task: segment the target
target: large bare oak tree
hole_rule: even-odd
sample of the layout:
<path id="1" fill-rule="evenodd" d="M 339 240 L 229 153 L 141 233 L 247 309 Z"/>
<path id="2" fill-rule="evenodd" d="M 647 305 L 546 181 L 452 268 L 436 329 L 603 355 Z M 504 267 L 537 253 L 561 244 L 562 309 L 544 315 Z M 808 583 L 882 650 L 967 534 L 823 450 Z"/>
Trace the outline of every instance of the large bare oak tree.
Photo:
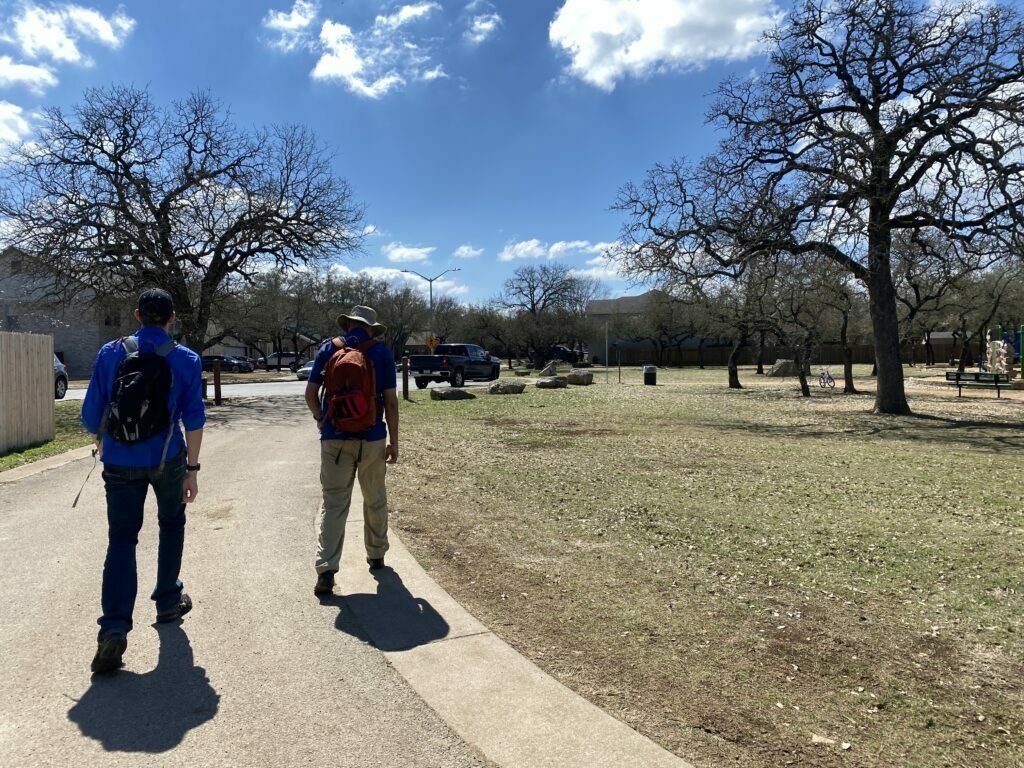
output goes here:
<path id="1" fill-rule="evenodd" d="M 892 248 L 897 233 L 955 242 L 958 249 L 936 249 L 936 253 L 1008 254 L 1024 196 L 1024 26 L 1014 8 L 990 2 L 927 2 L 923 0 L 805 0 L 783 24 L 767 35 L 768 61 L 762 74 L 727 80 L 718 89 L 709 117 L 725 134 L 718 153 L 695 167 L 679 162 L 655 168 L 642 185 L 625 187 L 617 205 L 630 216 L 623 232 L 622 260 L 635 276 L 702 277 L 733 274 L 738 264 L 778 253 L 809 254 L 836 262 L 864 284 L 868 294 L 878 375 L 875 411 L 894 414 L 909 413 L 904 389 Z"/>
<path id="2" fill-rule="evenodd" d="M 362 209 L 354 203 L 349 185 L 333 171 L 332 158 L 310 130 L 296 125 L 245 131 L 234 124 L 228 111 L 207 93 L 197 93 L 166 108 L 156 105 L 146 90 L 119 86 L 87 91 L 81 103 L 68 113 L 56 108 L 45 110 L 37 136 L 14 152 L 4 168 L 0 214 L 8 220 L 10 242 L 35 256 L 35 268 L 56 279 L 57 290 L 86 296 L 130 295 L 147 286 L 162 286 L 173 296 L 186 343 L 198 351 L 204 348 L 214 304 L 228 278 L 249 278 L 268 269 L 287 270 L 350 252 L 360 245 Z"/>

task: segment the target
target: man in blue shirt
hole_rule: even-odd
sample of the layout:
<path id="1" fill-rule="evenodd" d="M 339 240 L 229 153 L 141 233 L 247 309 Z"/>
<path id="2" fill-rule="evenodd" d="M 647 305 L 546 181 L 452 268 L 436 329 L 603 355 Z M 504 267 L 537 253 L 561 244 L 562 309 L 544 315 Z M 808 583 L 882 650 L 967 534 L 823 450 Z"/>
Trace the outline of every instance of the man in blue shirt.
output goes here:
<path id="1" fill-rule="evenodd" d="M 387 328 L 376 321 L 376 312 L 371 308 L 357 305 L 350 314 L 340 316 L 338 322 L 343 330 L 346 347 L 363 347 L 365 357 L 374 367 L 376 388 L 376 422 L 363 433 L 336 432 L 320 395 L 328 362 L 340 347 L 330 338 L 318 349 L 305 394 L 306 402 L 320 430 L 321 448 L 321 480 L 323 500 L 319 521 L 318 549 L 315 566 L 318 576 L 314 591 L 318 595 L 333 593 L 335 575 L 339 568 L 354 480 L 358 477 L 364 501 L 364 541 L 371 570 L 382 569 L 387 548 L 388 512 L 385 479 L 387 465 L 398 462 L 398 408 L 395 359 L 387 346 L 379 341 L 366 346 L 368 341 L 383 334 Z"/>
<path id="2" fill-rule="evenodd" d="M 205 418 L 201 380 L 202 371 L 200 357 L 188 348 L 174 344 L 168 332 L 176 317 L 170 293 L 152 288 L 141 294 L 135 316 L 142 326 L 134 336 L 109 342 L 100 350 L 82 409 L 82 422 L 95 439 L 104 467 L 108 525 L 108 545 L 103 573 L 102 602 L 97 652 L 91 666 L 94 673 L 118 670 L 127 644 L 137 590 L 136 548 L 148 488 L 152 485 L 158 505 L 159 539 L 157 582 L 150 599 L 155 600 L 158 622 L 175 621 L 191 610 L 192 604 L 179 579 L 183 548 L 186 504 L 193 502 L 198 494 L 199 455 Z M 141 356 L 155 352 L 164 358 L 170 370 L 169 427 L 149 438 L 129 443 L 116 441 L 108 431 L 120 363 L 136 348 Z"/>

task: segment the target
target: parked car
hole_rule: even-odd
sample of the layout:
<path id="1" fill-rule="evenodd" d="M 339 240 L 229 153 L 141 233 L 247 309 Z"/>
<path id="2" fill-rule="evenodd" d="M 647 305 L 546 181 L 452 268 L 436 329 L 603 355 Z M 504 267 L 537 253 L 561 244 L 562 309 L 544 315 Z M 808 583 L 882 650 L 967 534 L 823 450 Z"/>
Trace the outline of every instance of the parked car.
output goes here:
<path id="1" fill-rule="evenodd" d="M 296 370 L 296 375 L 299 380 L 308 380 L 310 376 L 314 363 L 314 361 L 308 361 Z"/>
<path id="2" fill-rule="evenodd" d="M 201 357 L 202 363 L 202 367 L 204 371 L 212 371 L 214 362 L 220 361 L 222 371 L 236 373 L 240 372 L 247 373 L 253 372 L 254 367 L 243 359 L 230 356 L 218 355 L 205 355 Z"/>
<path id="3" fill-rule="evenodd" d="M 67 367 L 54 354 L 53 358 L 54 370 L 54 389 L 55 399 L 64 399 L 68 388 L 69 376 Z"/>
<path id="4" fill-rule="evenodd" d="M 280 352 L 271 354 L 267 357 L 261 357 L 258 361 L 258 366 L 267 370 L 280 367 L 288 368 L 294 372 L 305 362 L 300 356 L 293 352 Z"/>
<path id="5" fill-rule="evenodd" d="M 572 364 L 576 364 L 580 360 L 580 355 L 575 351 L 564 345 L 559 344 L 551 346 L 548 350 L 546 357 L 547 360 L 556 360 Z"/>
<path id="6" fill-rule="evenodd" d="M 438 382 L 448 381 L 452 387 L 462 387 L 465 381 L 473 379 L 490 381 L 500 377 L 500 363 L 495 363 L 488 352 L 478 345 L 468 344 L 441 344 L 436 347 L 433 355 L 414 355 L 410 357 L 410 372 L 415 378 L 416 386 L 421 389 L 426 388 L 431 381 Z"/>

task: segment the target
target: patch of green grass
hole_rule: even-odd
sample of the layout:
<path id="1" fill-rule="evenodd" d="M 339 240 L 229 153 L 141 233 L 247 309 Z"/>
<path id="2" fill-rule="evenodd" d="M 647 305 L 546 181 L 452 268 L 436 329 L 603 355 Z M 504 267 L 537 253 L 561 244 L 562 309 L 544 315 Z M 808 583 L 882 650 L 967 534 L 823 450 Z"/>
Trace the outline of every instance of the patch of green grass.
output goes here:
<path id="1" fill-rule="evenodd" d="M 56 455 L 72 449 L 87 445 L 91 442 L 91 438 L 82 425 L 80 419 L 82 401 L 59 401 L 55 405 L 55 421 L 56 431 L 54 440 L 39 445 L 14 451 L 0 456 L 0 472 L 41 459 Z"/>
<path id="2" fill-rule="evenodd" d="M 480 396 L 474 401 L 434 402 L 421 393 L 402 408 L 403 459 L 389 482 L 395 525 L 443 584 L 491 627 L 561 681 L 674 751 L 703 765 L 1014 766 L 1024 761 L 1024 491 L 1020 462 L 1024 441 L 1022 400 L 983 392 L 958 400 L 947 386 L 923 384 L 910 390 L 914 418 L 871 415 L 873 382 L 857 367 L 859 395 L 842 395 L 841 368 L 832 367 L 838 389 L 822 391 L 812 376 L 812 399 L 800 398 L 795 380 L 764 379 L 742 370 L 743 391 L 727 390 L 724 370 L 658 371 L 659 387 L 643 387 L 637 368 L 616 372 L 595 371 L 596 387 L 540 391 L 531 386 L 523 396 Z M 811 743 L 814 734 L 835 740 L 835 745 Z"/>

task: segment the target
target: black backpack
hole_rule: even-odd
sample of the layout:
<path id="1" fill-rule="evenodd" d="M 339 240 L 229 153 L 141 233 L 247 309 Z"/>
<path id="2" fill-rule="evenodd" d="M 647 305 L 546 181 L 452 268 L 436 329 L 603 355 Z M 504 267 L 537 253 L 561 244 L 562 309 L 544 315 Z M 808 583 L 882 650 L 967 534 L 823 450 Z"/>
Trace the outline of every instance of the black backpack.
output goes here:
<path id="1" fill-rule="evenodd" d="M 140 350 L 136 338 L 128 336 L 121 341 L 127 354 L 118 366 L 106 418 L 106 432 L 116 441 L 124 445 L 134 445 L 167 431 L 167 439 L 164 449 L 165 457 L 172 434 L 172 415 L 169 403 L 173 380 L 173 372 L 166 358 L 176 345 L 171 339 L 153 351 Z"/>

